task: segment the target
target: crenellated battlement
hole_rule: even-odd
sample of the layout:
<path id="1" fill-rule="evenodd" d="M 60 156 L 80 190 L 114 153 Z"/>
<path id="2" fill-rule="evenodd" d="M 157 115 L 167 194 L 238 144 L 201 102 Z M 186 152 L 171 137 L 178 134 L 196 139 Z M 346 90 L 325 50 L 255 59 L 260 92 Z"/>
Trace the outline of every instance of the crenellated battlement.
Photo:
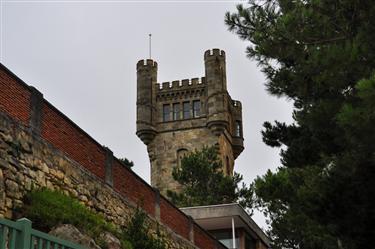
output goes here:
<path id="1" fill-rule="evenodd" d="M 189 88 L 193 88 L 199 86 L 204 86 L 206 82 L 205 77 L 202 77 L 200 78 L 184 79 L 180 81 L 181 80 L 178 80 L 170 82 L 163 82 L 162 84 L 158 83 L 156 83 L 156 89 L 158 89 L 160 91 L 180 90 L 184 90 Z"/>
<path id="2" fill-rule="evenodd" d="M 149 59 L 145 60 L 140 60 L 138 61 L 136 66 L 137 68 L 138 69 L 146 67 L 152 67 L 157 69 L 157 62 L 152 60 L 153 59 Z"/>
<path id="3" fill-rule="evenodd" d="M 219 56 L 225 58 L 225 52 L 223 50 L 217 49 L 212 49 L 205 51 L 204 55 L 204 59 L 209 59 L 207 58 Z"/>

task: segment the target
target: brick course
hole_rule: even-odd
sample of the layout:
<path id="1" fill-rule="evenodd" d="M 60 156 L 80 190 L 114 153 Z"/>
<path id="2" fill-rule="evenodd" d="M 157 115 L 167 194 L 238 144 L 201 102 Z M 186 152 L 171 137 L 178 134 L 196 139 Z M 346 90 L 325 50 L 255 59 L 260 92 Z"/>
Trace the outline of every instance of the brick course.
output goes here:
<path id="1" fill-rule="evenodd" d="M 43 107 L 41 136 L 46 140 L 65 153 L 71 158 L 100 178 L 104 180 L 104 172 L 105 150 L 104 148 L 96 143 L 88 136 L 79 129 L 68 119 L 50 104 L 45 101 Z"/>
<path id="2" fill-rule="evenodd" d="M 195 245 L 199 248 L 215 248 L 215 241 L 211 239 L 211 238 L 202 228 L 195 224 L 194 225 L 194 239 Z"/>
<path id="3" fill-rule="evenodd" d="M 0 109 L 7 114 L 23 123 L 24 125 L 28 125 L 30 110 L 30 91 L 26 85 L 19 79 L 8 70 L 6 68 L 2 67 L 0 71 Z"/>
<path id="4" fill-rule="evenodd" d="M 189 239 L 189 221 L 188 217 L 183 214 L 170 203 L 165 199 L 161 199 L 160 208 L 161 221 L 172 229 L 177 232 L 182 236 L 187 239 Z"/>

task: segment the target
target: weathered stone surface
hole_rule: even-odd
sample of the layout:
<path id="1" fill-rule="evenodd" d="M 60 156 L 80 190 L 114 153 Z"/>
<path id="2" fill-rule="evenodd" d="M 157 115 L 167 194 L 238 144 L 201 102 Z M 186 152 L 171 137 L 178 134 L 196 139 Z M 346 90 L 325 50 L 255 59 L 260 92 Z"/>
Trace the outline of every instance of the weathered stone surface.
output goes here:
<path id="1" fill-rule="evenodd" d="M 0 168 L 0 210 L 5 210 L 5 194 L 4 179 L 3 172 Z"/>
<path id="2" fill-rule="evenodd" d="M 85 195 L 81 195 L 77 198 L 84 203 L 85 203 L 89 200 L 88 199 Z"/>
<path id="3" fill-rule="evenodd" d="M 9 144 L 13 143 L 13 139 L 14 140 L 12 136 L 9 134 L 3 134 L 2 137 L 4 142 L 8 143 Z"/>
<path id="4" fill-rule="evenodd" d="M 60 180 L 64 179 L 64 173 L 62 171 L 58 170 L 51 169 L 50 171 L 51 175 L 55 177 Z"/>
<path id="5" fill-rule="evenodd" d="M 9 163 L 5 160 L 1 158 L 0 159 L 0 168 L 7 168 Z"/>
<path id="6" fill-rule="evenodd" d="M 79 231 L 77 228 L 72 225 L 68 224 L 65 224 L 55 227 L 48 233 L 59 238 L 79 244 L 89 249 L 101 249 L 95 242 L 93 239 Z"/>
<path id="7" fill-rule="evenodd" d="M 31 144 L 25 140 L 23 139 L 21 139 L 20 142 L 20 148 L 24 151 L 22 152 L 30 153 L 31 151 Z"/>
<path id="8" fill-rule="evenodd" d="M 23 183 L 24 181 L 24 186 L 25 190 L 30 191 L 32 188 L 32 181 L 29 177 L 25 177 Z"/>
<path id="9" fill-rule="evenodd" d="M 5 185 L 8 197 L 14 197 L 15 199 L 19 199 L 21 196 L 19 192 L 19 185 L 15 181 L 9 179 L 5 180 Z"/>
<path id="10" fill-rule="evenodd" d="M 119 239 L 112 234 L 108 232 L 105 232 L 100 235 L 100 239 L 104 242 L 107 247 L 107 249 L 122 249 L 121 247 L 121 243 Z"/>
<path id="11" fill-rule="evenodd" d="M 12 209 L 13 207 L 13 202 L 11 198 L 5 198 L 5 206 L 3 207 L 6 207 L 8 209 Z"/>

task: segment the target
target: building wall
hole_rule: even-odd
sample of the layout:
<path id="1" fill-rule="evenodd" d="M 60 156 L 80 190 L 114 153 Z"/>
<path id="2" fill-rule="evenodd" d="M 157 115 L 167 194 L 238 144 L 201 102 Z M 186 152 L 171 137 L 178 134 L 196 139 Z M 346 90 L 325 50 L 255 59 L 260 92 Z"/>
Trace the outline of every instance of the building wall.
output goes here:
<path id="1" fill-rule="evenodd" d="M 223 172 L 228 175 L 232 175 L 234 170 L 234 158 L 232 146 L 231 141 L 225 133 L 219 136 L 218 141 L 220 152 L 221 158 L 223 165 Z"/>
<path id="2" fill-rule="evenodd" d="M 177 166 L 179 162 L 177 155 L 181 150 L 194 151 L 194 149 L 200 149 L 204 146 L 215 145 L 217 139 L 211 136 L 210 131 L 206 127 L 198 128 L 178 131 L 174 131 L 159 133 L 155 138 L 148 146 L 151 164 L 151 184 L 162 191 L 167 189 L 172 190 L 178 190 L 178 185 L 171 176 L 173 168 Z"/>
<path id="3" fill-rule="evenodd" d="M 12 218 L 14 210 L 23 205 L 23 196 L 33 188 L 46 187 L 52 189 L 57 189 L 77 198 L 85 205 L 94 211 L 103 214 L 107 220 L 119 225 L 125 225 L 138 204 L 148 215 L 149 221 L 156 227 L 158 223 L 162 232 L 166 237 L 169 248 L 222 248 L 208 233 L 200 231 L 198 237 L 203 236 L 205 242 L 195 241 L 194 236 L 196 224 L 143 180 L 119 161 L 108 148 L 102 146 L 44 99 L 41 93 L 23 82 L 2 65 L 0 67 L 0 217 Z"/>
<path id="4" fill-rule="evenodd" d="M 234 161 L 243 150 L 243 136 L 236 134 L 236 123 L 240 123 L 242 128 L 242 109 L 240 101 L 233 101 L 227 91 L 225 63 L 225 52 L 214 48 L 204 53 L 205 77 L 189 79 L 179 81 L 165 82 L 161 84 L 157 83 L 157 63 L 152 60 L 142 60 L 137 63 L 137 134 L 147 146 L 151 167 L 151 185 L 158 188 L 163 194 L 168 190 L 178 190 L 179 186 L 173 179 L 171 172 L 179 163 L 179 151 L 183 150 L 189 152 L 201 149 L 205 146 L 218 146 L 223 165 L 223 173 L 233 175 Z M 183 102 L 191 103 L 189 119 L 183 117 Z M 200 100 L 200 112 L 199 117 L 194 117 L 193 102 Z M 174 119 L 174 104 L 180 104 L 180 111 L 177 119 Z M 164 119 L 164 105 L 170 106 L 169 120 Z"/>

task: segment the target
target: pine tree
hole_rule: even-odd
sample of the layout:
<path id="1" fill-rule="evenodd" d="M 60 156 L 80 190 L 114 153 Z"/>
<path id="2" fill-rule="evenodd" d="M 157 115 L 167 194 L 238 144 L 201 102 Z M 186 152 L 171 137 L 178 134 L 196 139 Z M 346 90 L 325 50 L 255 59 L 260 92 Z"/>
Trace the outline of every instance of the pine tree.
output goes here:
<path id="1" fill-rule="evenodd" d="M 270 234 L 275 248 L 369 248 L 374 244 L 375 232 L 375 207 L 373 199 L 375 195 L 375 87 L 374 83 L 375 57 L 375 6 L 373 1 L 343 0 L 251 0 L 247 6 L 239 5 L 235 13 L 227 13 L 225 20 L 228 28 L 244 40 L 250 43 L 246 51 L 249 58 L 258 62 L 267 79 L 266 85 L 268 92 L 277 97 L 286 97 L 294 103 L 293 124 L 264 122 L 263 141 L 269 146 L 281 148 L 281 166 L 274 172 L 269 171 L 255 180 L 253 184 L 258 206 L 268 215 L 271 226 Z"/>
<path id="2" fill-rule="evenodd" d="M 179 192 L 170 191 L 166 192 L 168 196 L 175 205 L 182 207 L 221 204 L 239 202 L 244 208 L 251 207 L 252 199 L 252 194 L 249 188 L 243 183 L 241 186 L 242 176 L 235 172 L 233 176 L 227 176 L 222 173 L 222 163 L 219 158 L 217 148 L 213 146 L 211 147 L 205 147 L 201 150 L 197 150 L 182 158 L 181 167 L 174 167 L 172 174 L 173 178 L 180 184 L 181 188 Z"/>

